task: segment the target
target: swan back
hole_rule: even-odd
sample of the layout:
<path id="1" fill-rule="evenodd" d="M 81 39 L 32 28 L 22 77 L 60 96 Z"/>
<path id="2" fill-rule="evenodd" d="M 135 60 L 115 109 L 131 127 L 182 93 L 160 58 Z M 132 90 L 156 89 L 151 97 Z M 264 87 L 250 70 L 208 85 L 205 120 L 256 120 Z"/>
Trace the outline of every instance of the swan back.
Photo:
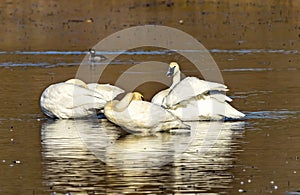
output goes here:
<path id="1" fill-rule="evenodd" d="M 51 85 L 47 88 L 43 92 L 40 99 L 40 105 L 43 112 L 47 115 L 53 118 L 57 117 L 58 118 L 75 118 L 84 117 L 95 114 L 95 109 L 99 109 L 103 108 L 105 103 L 106 103 L 99 94 L 89 89 L 76 85 L 70 83 L 62 82 L 64 83 L 59 83 Z"/>
<path id="2" fill-rule="evenodd" d="M 109 101 L 113 100 L 116 96 L 122 93 L 124 93 L 124 90 L 118 87 L 108 84 L 88 83 L 90 84 L 87 84 L 88 88 L 92 90 L 97 92 L 102 95 L 102 97 L 105 101 Z"/>
<path id="3" fill-rule="evenodd" d="M 70 79 L 64 82 L 67 83 L 72 84 L 86 88 L 88 88 L 87 84 L 81 80 L 79 79 Z"/>

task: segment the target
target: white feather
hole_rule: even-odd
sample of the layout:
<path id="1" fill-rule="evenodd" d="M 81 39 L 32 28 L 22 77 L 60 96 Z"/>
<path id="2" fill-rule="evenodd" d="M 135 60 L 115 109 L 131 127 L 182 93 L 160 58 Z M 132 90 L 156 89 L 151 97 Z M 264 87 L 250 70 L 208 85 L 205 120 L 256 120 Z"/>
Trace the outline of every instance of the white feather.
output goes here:
<path id="1" fill-rule="evenodd" d="M 95 114 L 95 109 L 99 109 L 103 108 L 106 102 L 102 99 L 101 95 L 94 91 L 73 84 L 65 83 L 57 83 L 59 84 L 54 84 L 50 86 L 42 93 L 40 101 L 40 105 L 43 112 L 50 117 L 55 118 L 64 118 L 62 119 L 71 118 L 75 118 L 84 117 Z"/>
<path id="2" fill-rule="evenodd" d="M 162 105 L 165 106 L 165 96 L 166 98 L 169 93 L 171 89 L 169 88 L 164 90 L 163 90 L 159 92 L 152 97 L 151 102 L 158 105 Z"/>
<path id="3" fill-rule="evenodd" d="M 177 84 L 175 86 L 166 97 L 166 105 L 169 106 L 174 105 L 184 100 L 187 100 L 195 96 L 200 95 L 206 93 L 210 91 L 228 91 L 227 87 L 225 85 L 217 83 L 201 80 L 195 77 L 187 77 L 181 81 Z"/>
<path id="4" fill-rule="evenodd" d="M 86 85 L 84 82 L 77 79 L 72 79 L 65 82 L 53 84 L 46 88 L 42 94 L 40 100 L 40 106 L 43 112 L 48 116 L 52 118 L 59 118 L 63 119 L 76 118 L 89 117 L 87 116 L 95 115 L 97 110 L 103 109 L 105 104 L 109 101 L 113 99 L 117 94 L 124 91 L 120 88 L 109 85 L 90 84 Z"/>

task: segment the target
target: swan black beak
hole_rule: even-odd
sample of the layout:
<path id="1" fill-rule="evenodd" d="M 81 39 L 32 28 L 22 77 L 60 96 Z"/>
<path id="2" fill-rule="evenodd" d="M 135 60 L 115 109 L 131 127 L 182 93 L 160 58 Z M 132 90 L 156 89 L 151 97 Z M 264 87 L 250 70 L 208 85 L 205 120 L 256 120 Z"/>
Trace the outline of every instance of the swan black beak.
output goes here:
<path id="1" fill-rule="evenodd" d="M 175 65 L 174 67 L 170 67 L 167 73 L 166 74 L 167 77 L 173 76 L 175 68 Z"/>

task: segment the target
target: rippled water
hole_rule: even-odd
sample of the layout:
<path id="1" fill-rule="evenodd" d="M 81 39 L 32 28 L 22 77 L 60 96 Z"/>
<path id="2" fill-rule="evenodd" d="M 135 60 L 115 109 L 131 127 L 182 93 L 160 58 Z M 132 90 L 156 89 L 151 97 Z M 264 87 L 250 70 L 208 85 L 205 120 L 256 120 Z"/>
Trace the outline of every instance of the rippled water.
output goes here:
<path id="1" fill-rule="evenodd" d="M 299 91 L 299 10 L 300 4 L 296 1 L 226 1 L 185 1 L 147 3 L 131 0 L 124 3 L 118 2 L 104 3 L 94 2 L 92 6 L 74 0 L 72 4 L 61 2 L 16 2 L 4 1 L 0 5 L 0 24 L 6 27 L 0 29 L 0 39 L 2 43 L 0 47 L 0 106 L 0 194 L 186 194 L 283 194 L 300 190 L 300 153 L 299 118 L 300 114 Z M 227 93 L 233 100 L 232 105 L 246 114 L 245 120 L 241 121 L 191 123 L 192 131 L 186 132 L 159 133 L 152 136 L 143 137 L 123 134 L 122 130 L 104 119 L 74 120 L 52 120 L 43 115 L 39 107 L 39 98 L 42 91 L 50 84 L 63 81 L 74 77 L 83 58 L 89 48 L 106 36 L 121 29 L 137 24 L 164 24 L 183 30 L 195 37 L 206 46 L 218 65 L 225 83 L 231 90 Z M 106 56 L 121 54 L 110 65 L 99 81 L 105 83 L 113 83 L 125 71 L 134 65 L 149 61 L 171 62 L 175 60 L 179 62 L 185 75 L 203 77 L 186 59 L 178 56 L 177 51 L 158 48 L 139 48 L 127 51 L 97 51 Z M 165 87 L 155 82 L 137 87 L 148 100 L 157 92 Z M 94 23 L 86 23 L 84 19 L 94 17 Z M 154 73 L 165 77 L 165 72 L 160 70 Z M 202 52 L 192 50 L 183 52 Z M 133 75 L 138 72 L 126 72 Z M 69 6 L 68 12 L 63 8 Z"/>
<path id="2" fill-rule="evenodd" d="M 226 84 L 231 87 L 229 94 L 234 100 L 232 104 L 247 115 L 245 120 L 238 122 L 218 122 L 210 123 L 204 122 L 192 124 L 194 130 L 190 132 L 161 133 L 148 137 L 142 137 L 131 135 L 124 135 L 120 129 L 105 120 L 54 120 L 46 118 L 39 109 L 38 101 L 40 93 L 47 85 L 59 80 L 70 78 L 77 71 L 77 66 L 56 66 L 51 68 L 22 66 L 18 67 L 12 67 L 6 66 L 1 69 L 5 85 L 1 85 L 1 91 L 6 90 L 6 94 L 1 96 L 2 105 L 1 130 L 1 175 L 0 180 L 2 193 L 39 194 L 47 194 L 51 193 L 62 194 L 145 193 L 217 193 L 237 194 L 245 191 L 251 194 L 279 193 L 298 189 L 299 169 L 298 127 L 299 123 L 299 92 L 296 81 L 299 74 L 297 67 L 276 66 L 270 69 L 262 70 L 248 59 L 248 54 L 222 54 L 215 55 L 216 59 L 223 65 L 221 70 Z M 213 147 L 206 151 L 203 145 L 206 137 L 215 133 L 220 133 L 216 140 L 205 144 Z M 233 62 L 233 68 L 228 68 L 223 59 L 236 58 Z M 259 60 L 266 60 L 259 54 L 252 54 Z M 235 62 L 245 62 L 247 66 L 235 65 Z M 284 54 L 271 54 L 276 56 Z M 274 84 L 274 79 L 278 81 Z"/>
<path id="3" fill-rule="evenodd" d="M 120 133 L 115 126 L 103 119 L 98 129 L 94 127 L 99 126 L 91 121 L 85 120 L 65 120 L 51 121 L 44 122 L 41 130 L 43 142 L 43 158 L 46 163 L 45 172 L 47 180 L 47 184 L 52 186 L 58 191 L 86 191 L 92 193 L 102 193 L 106 192 L 115 193 L 121 193 L 137 192 L 146 193 L 150 191 L 153 193 L 176 192 L 204 192 L 218 186 L 218 188 L 228 188 L 228 184 L 233 180 L 232 176 L 228 171 L 232 160 L 230 148 L 235 148 L 232 139 L 243 136 L 244 130 L 244 122 L 234 122 L 224 123 L 214 122 L 211 124 L 207 122 L 192 124 L 196 129 L 196 135 L 191 136 L 190 133 L 159 133 L 153 136 L 142 137 L 133 135 L 129 135 L 124 137 L 120 137 Z M 214 131 L 214 128 L 221 128 L 222 130 L 216 141 L 216 143 L 212 149 L 206 153 L 200 152 L 202 143 L 208 131 Z M 86 142 L 82 142 L 82 136 L 87 137 L 91 146 L 91 137 L 97 146 L 100 141 L 100 146 L 104 146 L 108 139 L 108 144 L 103 151 L 99 147 L 90 150 L 85 147 Z M 71 184 L 68 182 L 70 178 L 77 178 Z M 105 164 L 98 159 L 105 161 Z M 218 177 L 218 181 L 213 179 Z M 62 175 L 68 173 L 65 177 Z"/>

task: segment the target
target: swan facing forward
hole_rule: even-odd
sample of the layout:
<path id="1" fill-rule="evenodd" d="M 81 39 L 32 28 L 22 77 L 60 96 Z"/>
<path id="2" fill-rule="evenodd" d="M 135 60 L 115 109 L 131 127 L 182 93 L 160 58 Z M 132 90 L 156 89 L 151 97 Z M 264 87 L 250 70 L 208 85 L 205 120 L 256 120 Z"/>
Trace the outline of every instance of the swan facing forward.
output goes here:
<path id="1" fill-rule="evenodd" d="M 143 97 L 140 93 L 136 92 L 128 93 L 121 101 L 115 100 L 111 101 L 106 104 L 104 108 L 104 113 L 108 120 L 134 133 L 140 133 L 144 134 L 153 133 L 161 131 L 167 131 L 173 129 L 189 129 L 189 126 L 182 123 L 183 122 L 163 108 L 157 105 L 145 101 L 141 101 Z"/>
<path id="2" fill-rule="evenodd" d="M 40 98 L 40 106 L 42 111 L 48 116 L 52 118 L 68 119 L 73 118 L 81 118 L 91 116 L 96 114 L 96 111 L 103 109 L 105 104 L 116 96 L 124 91 L 117 87 L 106 84 L 103 85 L 99 84 L 87 84 L 82 81 L 78 79 L 70 79 L 69 81 L 53 84 L 51 85 L 44 90 Z"/>
<path id="3" fill-rule="evenodd" d="M 167 108 L 172 113 L 179 118 L 184 121 L 211 120 L 220 120 L 224 118 L 224 117 L 228 118 L 237 119 L 244 117 L 245 115 L 237 110 L 227 103 L 232 101 L 232 99 L 222 93 L 228 92 L 227 86 L 218 83 L 201 80 L 195 77 L 187 77 L 180 82 L 180 70 L 179 65 L 175 62 L 171 62 L 166 76 L 173 76 L 173 82 L 170 88 L 167 89 L 160 92 L 152 98 L 152 102 L 153 102 Z"/>

